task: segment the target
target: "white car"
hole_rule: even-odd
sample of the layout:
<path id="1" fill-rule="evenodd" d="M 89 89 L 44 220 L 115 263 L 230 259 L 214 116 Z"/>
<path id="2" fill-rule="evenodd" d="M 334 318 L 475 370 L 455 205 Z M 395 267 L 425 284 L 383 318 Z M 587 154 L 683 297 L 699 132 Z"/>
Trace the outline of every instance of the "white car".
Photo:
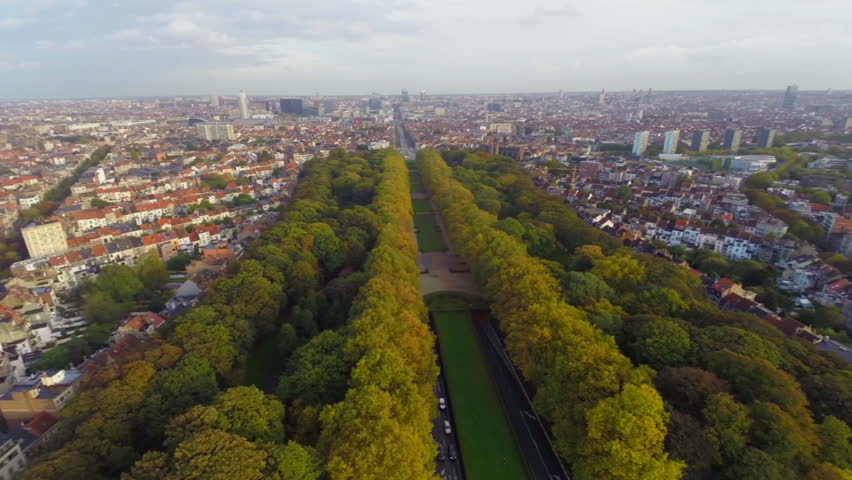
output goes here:
<path id="1" fill-rule="evenodd" d="M 443 422 L 444 426 L 444 430 L 445 434 L 449 435 L 453 433 L 452 432 L 451 426 L 449 421 L 446 420 Z"/>
<path id="2" fill-rule="evenodd" d="M 445 398 L 441 397 L 439 399 L 439 407 L 441 410 L 445 410 L 446 408 L 446 403 Z"/>

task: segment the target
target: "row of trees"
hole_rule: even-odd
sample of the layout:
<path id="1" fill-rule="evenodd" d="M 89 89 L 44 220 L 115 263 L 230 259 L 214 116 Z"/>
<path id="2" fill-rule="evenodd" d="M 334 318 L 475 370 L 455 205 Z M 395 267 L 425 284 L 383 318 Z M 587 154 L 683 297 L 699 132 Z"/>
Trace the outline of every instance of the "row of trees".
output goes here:
<path id="1" fill-rule="evenodd" d="M 479 208 L 475 196 L 453 177 L 453 173 L 436 150 L 424 150 L 418 156 L 418 166 L 426 186 L 441 211 L 453 243 L 472 266 L 478 278 L 485 284 L 492 302 L 492 310 L 498 320 L 514 362 L 536 389 L 534 401 L 539 412 L 551 422 L 558 453 L 572 464 L 576 477 L 582 479 L 605 478 L 618 479 L 653 478 L 666 479 L 679 478 L 685 464 L 670 459 L 663 449 L 669 418 L 659 395 L 650 383 L 651 377 L 648 368 L 635 368 L 628 358 L 620 353 L 613 339 L 589 323 L 584 312 L 568 304 L 563 298 L 561 289 L 545 263 L 529 255 L 525 245 L 502 230 L 494 227 L 498 217 Z"/>
<path id="2" fill-rule="evenodd" d="M 437 452 L 431 434 L 431 419 L 435 412 L 435 398 L 432 390 L 437 374 L 434 339 L 426 323 L 426 309 L 419 290 L 419 271 L 416 265 L 416 249 L 412 232 L 413 220 L 407 169 L 403 157 L 397 152 L 382 154 L 382 174 L 374 203 L 380 219 L 378 241 L 367 259 L 366 272 L 369 278 L 360 290 L 352 308 L 351 330 L 342 348 L 354 364 L 344 400 L 324 409 L 321 416 L 322 428 L 319 446 L 328 459 L 327 471 L 332 480 L 367 479 L 435 479 L 434 457 Z"/>
<path id="3" fill-rule="evenodd" d="M 848 423 L 852 420 L 845 405 L 852 403 L 852 372 L 841 358 L 817 351 L 812 345 L 785 337 L 780 331 L 752 315 L 724 312 L 706 300 L 702 284 L 685 268 L 649 255 L 641 255 L 610 242 L 568 248 L 550 257 L 521 235 L 529 253 L 540 257 L 550 274 L 559 279 L 566 299 L 593 323 L 614 337 L 620 349 L 635 362 L 657 370 L 654 382 L 665 401 L 671 420 L 666 446 L 672 456 L 688 463 L 687 478 L 746 478 L 769 479 L 796 478 L 843 478 L 852 460 Z M 570 217 L 571 208 L 537 188 L 518 164 L 507 158 L 472 155 L 455 161 L 454 177 L 462 180 L 474 194 L 492 188 L 497 190 L 501 219 L 492 225 L 499 228 L 515 220 L 552 233 L 558 242 L 569 245 L 570 237 L 588 238 L 594 228 L 580 223 L 565 231 L 549 218 Z M 716 267 L 758 286 L 766 272 L 762 265 L 743 262 L 721 264 L 714 256 L 701 255 L 693 260 L 706 267 Z"/>

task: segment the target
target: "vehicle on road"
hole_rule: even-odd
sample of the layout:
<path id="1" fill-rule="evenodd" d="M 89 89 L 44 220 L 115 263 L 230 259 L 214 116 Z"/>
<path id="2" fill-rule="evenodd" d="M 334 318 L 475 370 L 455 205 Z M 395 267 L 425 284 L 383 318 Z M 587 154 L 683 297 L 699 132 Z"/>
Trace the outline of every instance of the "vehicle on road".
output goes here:
<path id="1" fill-rule="evenodd" d="M 449 459 L 451 460 L 455 460 L 457 459 L 457 455 L 456 450 L 454 444 L 450 444 L 449 447 Z"/>
<path id="2" fill-rule="evenodd" d="M 443 421 L 444 429 L 445 434 L 449 435 L 452 434 L 452 430 L 450 422 L 447 420 Z"/>
<path id="3" fill-rule="evenodd" d="M 443 444 L 439 444 L 439 448 L 438 459 L 443 462 L 446 458 L 444 445 Z M 450 457 L 453 458 L 455 457 Z"/>
<path id="4" fill-rule="evenodd" d="M 444 397 L 440 397 L 439 400 L 439 408 L 442 410 L 446 410 L 446 401 Z"/>

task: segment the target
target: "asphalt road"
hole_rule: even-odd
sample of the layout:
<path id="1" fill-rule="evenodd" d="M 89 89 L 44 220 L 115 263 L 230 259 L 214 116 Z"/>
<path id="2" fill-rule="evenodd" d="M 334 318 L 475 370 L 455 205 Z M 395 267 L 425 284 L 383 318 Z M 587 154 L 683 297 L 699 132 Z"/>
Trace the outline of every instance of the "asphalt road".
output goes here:
<path id="1" fill-rule="evenodd" d="M 436 444 L 440 445 L 444 453 L 445 459 L 441 460 L 436 457 L 436 471 L 444 480 L 462 480 L 465 478 L 462 465 L 461 451 L 455 429 L 455 423 L 452 417 L 452 407 L 448 393 L 448 389 L 443 375 L 439 375 L 435 388 L 435 393 L 438 398 L 444 398 L 447 402 L 447 407 L 444 411 L 439 409 L 439 416 L 434 420 L 433 429 L 433 435 Z M 452 426 L 452 434 L 448 435 L 444 433 L 443 421 L 449 420 Z M 458 458 L 454 460 L 449 460 L 449 450 L 451 444 L 454 447 Z"/>

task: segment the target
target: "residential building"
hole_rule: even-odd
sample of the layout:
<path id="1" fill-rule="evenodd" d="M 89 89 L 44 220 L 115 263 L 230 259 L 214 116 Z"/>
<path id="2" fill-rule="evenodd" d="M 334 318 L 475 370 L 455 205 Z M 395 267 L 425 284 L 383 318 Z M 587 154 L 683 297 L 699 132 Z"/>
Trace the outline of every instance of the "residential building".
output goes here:
<path id="1" fill-rule="evenodd" d="M 636 156 L 642 156 L 647 148 L 649 140 L 649 135 L 650 135 L 648 131 L 641 131 L 635 133 L 634 137 L 634 141 L 632 150 L 632 154 Z"/>
<path id="2" fill-rule="evenodd" d="M 798 97 L 799 89 L 798 85 L 789 85 L 786 90 L 783 102 L 784 109 L 789 110 L 794 110 L 795 108 Z"/>
<path id="3" fill-rule="evenodd" d="M 671 154 L 676 153 L 679 141 L 680 130 L 672 130 L 666 132 L 664 137 L 663 154 Z"/>
<path id="4" fill-rule="evenodd" d="M 724 142 L 723 145 L 723 149 L 732 151 L 733 152 L 737 152 L 740 148 L 742 137 L 742 131 L 738 129 L 727 129 L 725 132 Z"/>
<path id="5" fill-rule="evenodd" d="M 22 229 L 21 232 L 29 254 L 31 258 L 39 257 L 55 253 L 63 252 L 68 249 L 67 239 L 63 228 L 61 222 L 51 222 L 38 225 L 33 224 Z"/>
<path id="6" fill-rule="evenodd" d="M 17 438 L 3 433 L 0 437 L 0 465 L 0 480 L 11 480 L 18 477 L 18 473 L 25 468 L 27 461 L 22 448 L 22 444 Z"/>
<path id="7" fill-rule="evenodd" d="M 760 148 L 771 148 L 773 145 L 776 132 L 773 128 L 762 128 L 759 132 L 757 140 L 757 146 Z"/>
<path id="8" fill-rule="evenodd" d="M 240 119 L 246 120 L 250 118 L 250 115 L 247 96 L 245 92 L 241 90 L 239 94 L 239 103 Z"/>
<path id="9" fill-rule="evenodd" d="M 56 415 L 70 400 L 77 392 L 83 372 L 79 370 L 60 370 L 38 373 L 18 383 L 8 392 L 0 397 L 0 413 L 8 420 L 24 420 L 32 418 L 43 411 Z"/>
<path id="10" fill-rule="evenodd" d="M 203 139 L 209 141 L 217 140 L 222 141 L 232 141 L 236 139 L 236 136 L 233 125 L 217 123 L 201 123 L 196 126 L 198 136 Z"/>
<path id="11" fill-rule="evenodd" d="M 691 146 L 691 150 L 697 152 L 701 152 L 706 151 L 710 142 L 710 132 L 706 130 L 702 130 L 694 132 L 692 139 Z"/>

